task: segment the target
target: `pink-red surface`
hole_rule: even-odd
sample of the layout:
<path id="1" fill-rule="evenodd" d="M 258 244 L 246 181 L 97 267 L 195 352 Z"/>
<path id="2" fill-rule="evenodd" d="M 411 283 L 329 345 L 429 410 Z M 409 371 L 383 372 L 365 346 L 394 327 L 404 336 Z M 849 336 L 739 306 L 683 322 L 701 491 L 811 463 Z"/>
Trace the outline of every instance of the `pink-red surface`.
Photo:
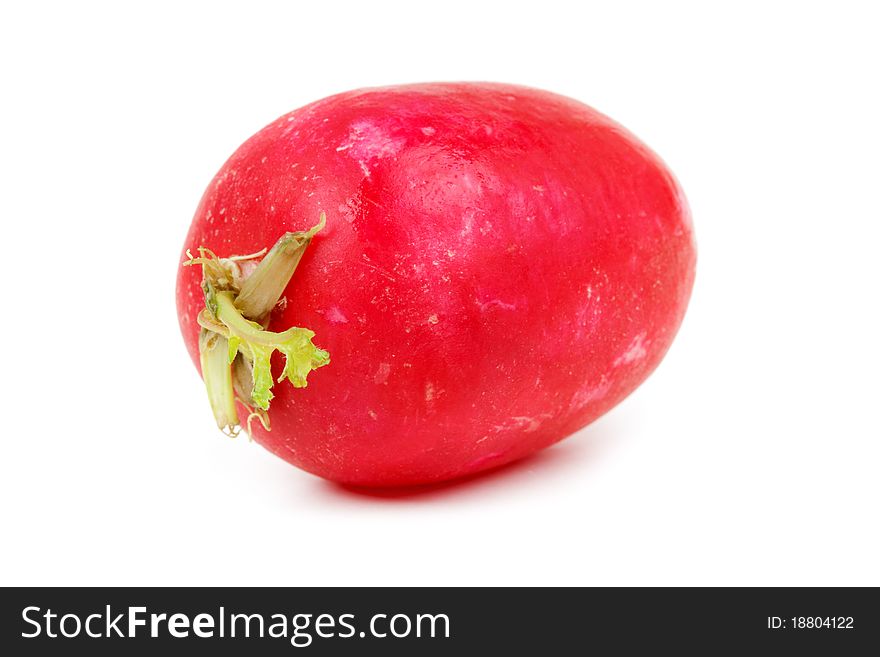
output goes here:
<path id="1" fill-rule="evenodd" d="M 681 323 L 694 278 L 695 251 L 688 207 L 676 182 L 659 158 L 623 128 L 580 102 L 538 90 L 498 84 L 425 84 L 348 92 L 322 100 L 280 117 L 241 146 L 212 181 L 199 204 L 184 249 L 206 246 L 221 256 L 248 254 L 272 245 L 285 231 L 309 229 L 324 210 L 328 225 L 311 243 L 269 326 L 276 332 L 294 325 L 313 329 L 315 344 L 330 352 L 331 364 L 311 373 L 307 389 L 295 389 L 286 382 L 274 386 L 270 433 L 254 422 L 253 438 L 275 454 L 308 471 L 343 483 L 373 486 L 410 485 L 456 478 L 507 463 L 558 441 L 597 418 L 635 389 L 660 362 Z M 176 291 L 181 328 L 192 358 L 198 365 L 197 314 L 204 307 L 198 267 L 181 267 Z"/>

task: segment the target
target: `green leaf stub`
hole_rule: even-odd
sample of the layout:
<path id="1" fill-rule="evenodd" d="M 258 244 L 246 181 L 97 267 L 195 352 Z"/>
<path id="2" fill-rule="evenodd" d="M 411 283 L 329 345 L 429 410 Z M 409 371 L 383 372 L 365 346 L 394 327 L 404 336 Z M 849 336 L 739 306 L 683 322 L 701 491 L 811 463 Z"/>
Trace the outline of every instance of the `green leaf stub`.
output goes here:
<path id="1" fill-rule="evenodd" d="M 285 234 L 246 279 L 242 278 L 238 261 L 261 256 L 266 250 L 252 256 L 219 258 L 208 249 L 199 248 L 200 257 L 192 257 L 184 265 L 202 265 L 206 308 L 197 318 L 203 330 L 200 342 L 203 374 L 214 414 L 219 426 L 233 435 L 239 430 L 235 399 L 246 405 L 268 430 L 268 418 L 265 414 L 274 396 L 272 389 L 274 382 L 271 371 L 272 354 L 277 351 L 284 356 L 284 368 L 277 382 L 288 379 L 295 388 L 306 388 L 309 372 L 330 363 L 329 353 L 312 344 L 314 332 L 306 328 L 292 327 L 282 332 L 272 332 L 253 319 L 260 319 L 267 323 L 270 311 L 277 303 L 311 239 L 326 224 L 323 212 L 319 224 L 308 231 Z M 252 385 L 248 391 L 242 384 L 246 371 L 250 372 Z M 242 289 L 247 299 L 241 300 Z M 247 317 L 242 307 L 249 308 Z"/>

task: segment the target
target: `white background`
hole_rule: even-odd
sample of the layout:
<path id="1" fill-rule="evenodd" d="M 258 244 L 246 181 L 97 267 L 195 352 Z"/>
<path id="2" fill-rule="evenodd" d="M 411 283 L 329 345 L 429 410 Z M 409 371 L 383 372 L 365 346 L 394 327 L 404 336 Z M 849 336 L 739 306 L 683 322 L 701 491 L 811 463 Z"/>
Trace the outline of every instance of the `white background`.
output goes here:
<path id="1" fill-rule="evenodd" d="M 0 16 L 0 158 L 3 319 L 0 582 L 4 584 L 221 585 L 379 584 L 880 585 L 878 392 L 880 193 L 877 17 L 868 3 L 708 3 L 444 2 L 432 3 L 57 3 L 5 3 Z M 506 81 L 538 86 L 578 98 L 622 122 L 661 154 L 680 179 L 692 205 L 701 258 L 691 308 L 676 343 L 659 369 L 633 396 L 586 430 L 532 459 L 471 482 L 408 496 L 370 496 L 349 492 L 299 471 L 242 438 L 231 442 L 214 429 L 203 389 L 181 342 L 174 307 L 174 282 L 183 238 L 202 191 L 224 160 L 246 137 L 284 112 L 329 94 L 361 86 L 459 79 Z"/>

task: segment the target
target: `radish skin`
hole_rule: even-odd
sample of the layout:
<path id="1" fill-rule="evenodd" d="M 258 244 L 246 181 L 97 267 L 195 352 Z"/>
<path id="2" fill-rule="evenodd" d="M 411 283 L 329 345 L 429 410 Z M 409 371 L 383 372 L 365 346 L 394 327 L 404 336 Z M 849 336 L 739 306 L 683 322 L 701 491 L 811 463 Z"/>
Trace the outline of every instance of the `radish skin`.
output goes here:
<path id="1" fill-rule="evenodd" d="M 255 441 L 300 468 L 334 481 L 363 486 L 401 486 L 443 481 L 503 465 L 559 441 L 602 415 L 634 390 L 659 364 L 681 323 L 694 281 L 696 254 L 690 213 L 679 185 L 661 160 L 623 127 L 578 101 L 535 89 L 488 83 L 441 83 L 358 90 L 327 98 L 280 117 L 243 144 L 213 178 L 198 207 L 183 250 L 208 249 L 219 258 L 264 252 L 293 230 L 299 251 L 280 264 L 264 266 L 247 295 L 255 304 L 235 297 L 266 257 L 234 263 L 239 279 L 227 288 L 229 303 L 258 329 L 278 334 L 297 326 L 315 338 L 293 351 L 308 367 L 299 388 L 279 380 L 285 360 L 276 354 L 272 361 L 271 401 L 262 410 L 249 403 L 247 344 L 231 351 L 240 418 L 260 414 L 248 431 Z M 227 330 L 206 305 L 203 281 L 208 266 L 181 266 L 177 288 L 178 316 L 187 348 L 198 367 L 200 334 Z M 276 283 L 283 267 L 290 270 L 288 285 Z M 323 212 L 327 225 L 309 233 Z"/>

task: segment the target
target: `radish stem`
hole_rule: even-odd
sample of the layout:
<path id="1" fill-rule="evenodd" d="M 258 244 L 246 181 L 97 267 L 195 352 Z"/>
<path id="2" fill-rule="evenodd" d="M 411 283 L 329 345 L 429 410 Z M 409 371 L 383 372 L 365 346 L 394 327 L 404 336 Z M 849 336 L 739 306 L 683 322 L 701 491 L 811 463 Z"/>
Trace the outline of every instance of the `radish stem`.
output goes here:
<path id="1" fill-rule="evenodd" d="M 326 214 L 321 213 L 318 224 L 308 231 L 286 233 L 272 248 L 249 277 L 245 280 L 235 301 L 236 305 L 244 316 L 259 321 L 270 312 L 280 299 L 311 240 L 326 224 Z"/>
<path id="2" fill-rule="evenodd" d="M 201 367 L 212 411 L 218 426 L 226 434 L 234 437 L 239 432 L 239 423 L 234 394 L 231 370 L 229 366 L 227 350 L 227 339 L 202 328 L 199 341 Z"/>
<path id="3" fill-rule="evenodd" d="M 309 372 L 329 363 L 329 354 L 312 344 L 313 332 L 305 328 L 293 327 L 281 332 L 267 331 L 257 319 L 267 324 L 270 313 L 280 299 L 313 236 L 326 225 L 323 212 L 318 224 L 308 231 L 290 232 L 281 237 L 249 276 L 243 281 L 235 257 L 219 258 L 208 249 L 199 248 L 200 257 L 192 257 L 184 265 L 202 265 L 206 308 L 199 314 L 198 321 L 202 328 L 199 342 L 202 371 L 214 417 L 221 430 L 233 436 L 241 429 L 235 404 L 236 398 L 248 407 L 250 419 L 256 415 L 267 429 L 269 403 L 273 397 L 272 388 L 275 382 L 271 373 L 271 357 L 274 350 L 282 353 L 286 361 L 278 382 L 288 379 L 295 388 L 306 387 Z M 250 390 L 244 379 L 250 374 Z"/>

